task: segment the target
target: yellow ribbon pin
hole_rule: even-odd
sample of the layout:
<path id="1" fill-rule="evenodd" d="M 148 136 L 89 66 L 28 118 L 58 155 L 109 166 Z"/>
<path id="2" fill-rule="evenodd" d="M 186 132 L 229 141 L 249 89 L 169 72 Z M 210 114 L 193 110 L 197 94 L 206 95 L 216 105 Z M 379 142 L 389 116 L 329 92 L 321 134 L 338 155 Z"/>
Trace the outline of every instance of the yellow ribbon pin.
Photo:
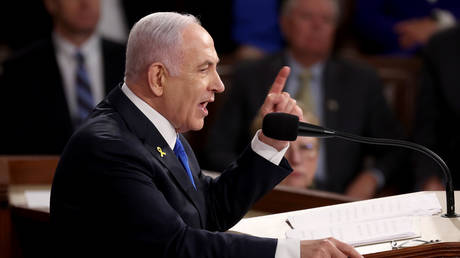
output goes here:
<path id="1" fill-rule="evenodd" d="M 161 157 L 165 156 L 166 154 L 166 153 L 162 151 L 161 147 L 157 147 L 157 151 L 159 152 Z"/>

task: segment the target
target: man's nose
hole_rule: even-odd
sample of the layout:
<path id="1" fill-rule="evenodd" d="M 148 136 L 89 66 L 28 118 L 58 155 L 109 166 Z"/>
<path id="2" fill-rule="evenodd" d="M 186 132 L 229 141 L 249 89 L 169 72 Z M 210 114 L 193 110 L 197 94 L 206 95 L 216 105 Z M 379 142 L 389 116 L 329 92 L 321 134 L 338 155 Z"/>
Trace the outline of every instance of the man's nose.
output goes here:
<path id="1" fill-rule="evenodd" d="M 297 146 L 292 146 L 291 149 L 290 153 L 292 165 L 299 164 L 301 161 L 301 159 L 299 151 L 296 147 Z"/>
<path id="2" fill-rule="evenodd" d="M 217 93 L 220 93 L 224 91 L 225 89 L 225 87 L 219 75 L 216 70 L 215 74 L 215 78 L 211 85 L 212 89 L 211 90 Z"/>

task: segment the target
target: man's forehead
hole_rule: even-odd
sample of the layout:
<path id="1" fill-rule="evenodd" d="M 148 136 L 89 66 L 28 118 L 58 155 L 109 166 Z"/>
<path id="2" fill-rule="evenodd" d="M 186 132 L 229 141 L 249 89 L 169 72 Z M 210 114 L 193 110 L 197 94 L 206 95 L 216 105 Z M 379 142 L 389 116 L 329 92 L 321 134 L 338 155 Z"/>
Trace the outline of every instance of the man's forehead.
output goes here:
<path id="1" fill-rule="evenodd" d="M 194 23 L 192 23 L 185 27 L 183 31 L 182 32 L 182 36 L 186 47 L 188 43 L 191 43 L 187 41 L 197 41 L 207 45 L 208 44 L 212 44 L 213 46 L 213 40 L 211 36 L 201 25 Z"/>
<path id="2" fill-rule="evenodd" d="M 208 63 L 213 64 L 217 64 L 219 61 L 214 45 L 213 39 L 206 30 L 197 24 L 193 24 L 193 26 L 187 26 L 183 33 L 183 42 L 182 42 L 184 53 L 185 55 L 190 57 L 193 60 L 200 65 L 203 65 Z"/>
<path id="3" fill-rule="evenodd" d="M 295 4 L 292 9 L 293 12 L 301 12 L 310 11 L 325 10 L 333 12 L 335 12 L 337 7 L 332 0 L 327 1 L 325 0 L 310 0 L 306 1 L 296 1 Z"/>

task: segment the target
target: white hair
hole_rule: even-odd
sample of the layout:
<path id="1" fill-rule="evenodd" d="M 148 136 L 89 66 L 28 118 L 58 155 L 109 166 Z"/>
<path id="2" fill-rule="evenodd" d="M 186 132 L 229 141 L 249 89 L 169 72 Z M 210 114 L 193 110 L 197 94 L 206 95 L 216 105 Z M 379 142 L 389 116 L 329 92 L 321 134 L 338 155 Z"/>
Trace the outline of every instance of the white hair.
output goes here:
<path id="1" fill-rule="evenodd" d="M 182 60 L 182 53 L 181 49 L 182 39 L 182 33 L 185 27 L 193 23 L 200 24 L 199 20 L 195 16 L 188 14 L 181 14 L 173 12 L 158 12 L 146 16 L 139 20 L 133 27 L 130 32 L 127 43 L 125 75 L 127 80 L 136 80 L 140 74 L 146 71 L 149 65 L 155 62 L 159 62 L 163 64 L 171 75 L 176 75 L 179 73 L 179 66 Z"/>
<path id="2" fill-rule="evenodd" d="M 282 6 L 281 11 L 281 15 L 284 16 L 289 16 L 294 6 L 299 0 L 285 0 Z M 339 20 L 340 19 L 341 9 L 341 5 L 339 1 L 340 0 L 329 0 L 334 5 L 335 11 L 335 16 L 337 24 Z"/>

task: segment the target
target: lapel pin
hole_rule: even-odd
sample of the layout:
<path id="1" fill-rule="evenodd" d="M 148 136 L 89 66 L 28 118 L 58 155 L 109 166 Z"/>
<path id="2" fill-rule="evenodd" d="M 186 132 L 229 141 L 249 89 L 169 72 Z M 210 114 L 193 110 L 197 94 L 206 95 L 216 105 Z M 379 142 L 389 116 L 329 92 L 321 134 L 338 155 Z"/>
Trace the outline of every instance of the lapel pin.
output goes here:
<path id="1" fill-rule="evenodd" d="M 162 151 L 161 147 L 157 147 L 157 151 L 159 152 L 161 157 L 165 156 L 166 154 L 166 153 Z"/>
<path id="2" fill-rule="evenodd" d="M 328 107 L 329 111 L 334 111 L 332 112 L 338 111 L 339 107 L 339 104 L 337 100 L 333 99 L 329 99 L 327 102 L 327 109 Z"/>

